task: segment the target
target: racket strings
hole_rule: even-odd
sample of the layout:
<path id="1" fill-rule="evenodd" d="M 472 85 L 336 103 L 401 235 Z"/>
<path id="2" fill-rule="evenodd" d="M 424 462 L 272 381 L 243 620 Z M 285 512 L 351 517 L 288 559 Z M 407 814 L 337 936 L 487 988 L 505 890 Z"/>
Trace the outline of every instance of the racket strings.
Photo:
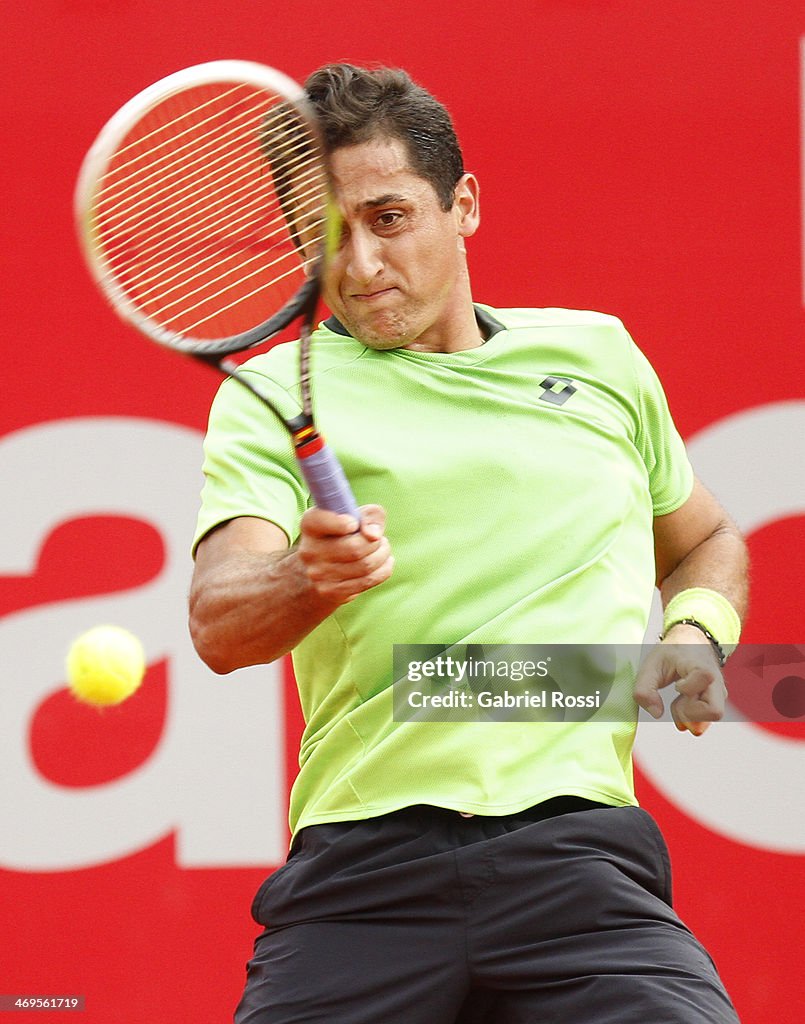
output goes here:
<path id="1" fill-rule="evenodd" d="M 210 285 L 227 278 L 227 274 L 222 271 L 217 277 L 211 274 L 216 266 L 224 267 L 216 251 L 212 264 L 204 262 L 205 256 L 200 252 L 197 257 L 188 257 L 174 265 L 170 260 L 161 261 L 176 271 L 156 278 L 152 272 L 132 275 L 129 279 L 131 286 L 140 285 L 137 289 L 138 298 L 145 303 L 159 296 L 163 303 L 151 311 L 154 316 L 164 315 L 176 307 L 181 300 L 178 292 L 187 297 L 205 292 L 207 301 L 215 296 L 209 293 Z M 294 266 L 278 273 L 272 280 L 276 284 L 284 275 L 297 273 L 297 255 L 283 251 L 273 259 L 266 261 L 264 251 L 257 251 L 251 256 L 241 260 L 241 266 L 244 270 L 258 263 L 251 273 L 244 276 L 241 280 L 245 280 L 259 273 L 279 267 L 290 259 L 294 259 Z M 303 261 L 304 268 L 315 262 L 312 257 Z M 193 272 L 185 273 L 186 264 L 192 264 Z M 172 294 L 176 297 L 166 301 Z M 193 308 L 188 306 L 185 312 Z"/>
<path id="2" fill-rule="evenodd" d="M 199 284 L 193 289 L 183 289 L 181 295 L 171 302 L 163 303 L 151 310 L 151 316 L 165 318 L 181 304 L 181 314 L 186 316 L 208 304 L 215 299 L 226 294 L 231 289 L 225 285 L 212 292 L 210 287 L 227 280 L 228 275 L 223 272 L 213 277 L 200 273 L 186 280 L 200 280 Z M 241 262 L 242 269 L 259 260 L 260 264 L 247 273 L 241 274 L 237 296 L 224 305 L 192 323 L 183 324 L 183 330 L 190 331 L 209 321 L 211 317 L 234 307 L 238 302 L 254 297 L 269 286 L 263 281 L 250 291 L 243 291 L 244 283 L 264 274 L 266 269 L 272 269 L 287 261 L 288 255 L 283 255 L 265 264 L 261 254 Z M 299 266 L 295 265 L 273 274 L 270 284 L 273 288 L 287 278 L 298 273 Z M 185 300 L 197 297 L 197 301 L 188 305 Z M 165 289 L 161 294 L 167 294 L 169 289 Z"/>
<path id="3" fill-rule="evenodd" d="M 110 244 L 106 251 L 111 255 L 127 244 L 127 232 L 135 228 L 146 237 L 150 229 L 161 223 L 165 233 L 190 222 L 197 222 L 197 210 L 210 206 L 210 197 L 202 191 L 202 186 L 215 185 L 222 196 L 228 197 L 216 206 L 220 222 L 232 226 L 238 223 L 230 218 L 230 210 L 240 207 L 245 215 L 250 207 L 241 205 L 241 197 L 248 192 L 253 195 L 252 204 L 257 205 L 264 197 L 254 190 L 254 172 L 265 163 L 260 156 L 255 156 L 253 143 L 249 140 L 249 145 L 243 147 L 246 160 L 233 162 L 233 150 L 219 145 L 220 154 L 217 161 L 209 162 L 206 172 L 196 176 L 181 188 L 170 189 L 171 181 L 155 192 L 147 193 L 137 203 L 131 203 L 131 189 L 115 207 L 123 207 L 123 213 L 119 218 L 103 210 L 103 221 L 105 230 L 114 232 L 120 240 L 117 246 Z M 303 197 L 320 199 L 323 185 L 318 175 Z M 314 155 L 305 160 L 296 161 L 296 172 L 301 175 L 309 167 L 319 165 Z M 267 227 L 278 227 L 284 223 L 284 217 L 279 215 L 263 225 Z M 207 229 L 218 226 L 214 221 L 201 227 L 194 233 L 201 237 Z M 182 168 L 181 173 L 186 179 L 193 165 Z M 172 214 L 181 209 L 185 215 L 174 218 Z M 155 230 L 153 248 L 158 247 L 159 241 Z M 148 250 L 140 249 L 138 256 L 148 255 Z M 164 194 L 171 195 L 169 201 L 161 202 Z M 143 206 L 151 209 L 150 215 L 143 213 Z M 291 150 L 285 146 L 286 159 Z M 187 201 L 196 192 L 197 198 Z M 240 179 L 240 186 L 232 187 Z M 219 168 L 225 164 L 222 174 Z"/>
<path id="4" fill-rule="evenodd" d="M 150 309 L 150 316 L 164 318 L 188 299 L 198 297 L 196 303 L 182 306 L 182 314 L 187 315 L 228 291 L 229 270 L 219 257 L 217 248 L 213 255 L 214 262 L 205 264 L 201 252 L 194 257 L 186 257 L 182 264 L 192 263 L 195 269 L 190 273 L 184 273 L 182 268 L 177 269 L 168 257 L 160 263 L 174 269 L 175 273 L 155 278 L 152 267 L 147 274 L 140 274 L 131 279 L 133 283 L 145 282 L 145 286 L 136 290 L 140 301 L 147 302 L 158 296 L 161 304 Z M 252 256 L 241 260 L 241 270 L 250 272 L 241 274 L 240 285 L 293 260 L 293 265 L 275 273 L 268 285 L 264 282 L 234 299 L 218 310 L 192 323 L 184 323 L 181 328 L 187 332 L 196 329 L 218 313 L 235 307 L 238 301 L 256 296 L 264 288 L 276 285 L 288 277 L 297 274 L 299 256 L 296 251 L 281 251 L 272 259 L 266 261 L 262 245 Z M 323 215 L 309 225 L 313 230 L 324 226 Z M 302 260 L 304 269 L 315 261 L 316 255 L 312 255 Z M 221 287 L 211 291 L 220 282 Z M 228 221 L 231 228 L 236 222 Z"/>
<path id="5" fill-rule="evenodd" d="M 99 210 L 108 225 L 121 229 L 127 224 L 139 223 L 144 229 L 150 221 L 164 216 L 166 212 L 184 205 L 186 198 L 198 192 L 201 186 L 219 181 L 222 169 L 230 164 L 234 155 L 234 147 L 229 144 L 230 137 L 240 146 L 246 159 L 254 165 L 259 164 L 259 158 L 243 138 L 242 129 L 233 129 L 224 136 L 196 146 L 194 159 L 186 160 L 176 159 L 170 164 L 153 171 L 149 165 L 139 181 L 128 179 L 124 187 L 120 189 L 120 182 L 114 178 L 114 170 L 108 175 L 99 202 Z"/>
<path id="6" fill-rule="evenodd" d="M 248 291 L 242 292 L 225 304 L 217 306 L 214 312 L 204 316 L 191 323 L 183 325 L 183 331 L 189 334 L 197 331 L 199 327 L 210 322 L 214 318 L 235 308 L 245 301 L 256 297 L 266 290 L 266 286 L 262 284 Z M 273 288 L 291 276 L 296 277 L 298 272 L 297 268 L 293 267 L 274 277 L 272 281 Z M 183 310 L 183 315 L 203 306 L 204 302 L 198 302 L 196 305 Z M 225 294 L 226 288 L 221 290 L 218 294 Z M 256 271 L 250 277 L 256 276 Z"/>
<path id="7" fill-rule="evenodd" d="M 102 249 L 105 267 L 131 302 L 166 331 L 214 339 L 246 330 L 281 306 L 300 287 L 320 253 L 327 216 L 327 182 L 314 136 L 299 112 L 283 98 L 251 87 L 247 98 L 236 88 L 219 89 L 213 96 L 171 97 L 146 115 L 115 155 L 96 201 L 95 230 Z"/>
<path id="8" fill-rule="evenodd" d="M 161 133 L 168 133 L 163 143 L 172 155 L 176 152 L 176 140 L 186 136 L 199 127 L 213 120 L 213 115 L 205 119 L 197 120 L 198 116 L 206 110 L 218 106 L 215 117 L 219 116 L 221 112 L 220 103 L 227 98 L 243 91 L 243 86 L 238 84 L 221 92 L 215 92 L 205 101 L 197 102 L 190 108 L 179 106 L 179 113 L 172 119 L 158 123 L 150 132 L 138 136 L 132 141 L 118 148 L 115 155 L 121 159 L 128 153 L 136 154 L 131 160 L 122 162 L 121 167 L 132 166 L 140 159 L 141 147 Z M 176 130 L 176 126 L 183 120 L 188 120 L 191 116 L 194 120 L 186 129 Z M 150 153 L 155 150 L 158 146 L 151 146 Z M 166 109 L 169 101 L 166 102 L 162 109 Z"/>
<path id="9" fill-rule="evenodd" d="M 235 185 L 234 173 L 218 181 L 223 186 L 233 183 L 225 192 L 228 198 L 216 206 L 214 215 L 210 213 L 204 222 L 198 216 L 209 208 L 209 200 L 203 197 L 184 205 L 187 214 L 163 225 L 162 235 L 158 235 L 154 217 L 146 224 L 135 219 L 115 225 L 115 231 L 120 240 L 107 246 L 107 255 L 114 256 L 130 249 L 130 241 L 125 233 L 135 226 L 142 229 L 154 227 L 147 245 L 136 250 L 139 261 L 158 250 L 162 258 L 153 260 L 149 267 L 149 271 L 170 263 L 176 269 L 182 267 L 173 260 L 173 250 L 186 247 L 195 239 L 207 239 L 206 245 L 201 244 L 197 253 L 189 252 L 184 261 L 189 262 L 203 255 L 203 249 L 212 250 L 216 244 L 215 233 L 224 232 L 230 242 L 238 237 L 238 230 L 241 225 L 254 224 L 254 211 L 263 211 L 266 196 L 254 191 L 253 182 L 241 180 L 240 186 Z M 264 211 L 260 221 L 262 248 L 271 249 L 273 239 L 286 235 L 287 222 L 285 214 L 278 209 L 274 216 L 266 220 Z M 303 202 L 310 205 L 315 212 L 320 213 L 322 182 L 318 175 L 298 198 Z M 174 228 L 194 224 L 196 228 L 177 238 Z M 166 246 L 165 239 L 174 236 L 174 244 Z M 253 236 L 247 239 L 253 248 L 257 247 Z M 208 240 L 212 232 L 214 241 Z"/>
<path id="10" fill-rule="evenodd" d="M 107 174 L 115 200 L 111 208 L 103 195 L 98 196 L 98 206 L 110 224 L 115 222 L 115 213 L 120 209 L 125 219 L 134 220 L 142 206 L 171 195 L 175 204 L 181 203 L 183 195 L 207 181 L 213 182 L 219 178 L 217 167 L 227 162 L 232 163 L 234 154 L 228 141 L 238 140 L 258 165 L 265 161 L 260 154 L 254 152 L 254 140 L 247 132 L 262 115 L 262 107 L 253 105 L 244 109 L 242 100 L 238 105 L 231 105 L 216 111 L 215 117 L 210 117 L 145 151 L 139 151 L 144 141 L 150 141 L 157 133 L 156 129 L 142 139 L 125 147 L 128 152 L 137 147 L 136 159 L 117 165 Z M 216 126 L 222 118 L 230 119 L 232 125 L 224 132 Z M 310 150 L 310 137 L 296 142 L 296 148 Z M 197 130 L 210 122 L 212 126 L 205 139 Z M 135 164 L 139 165 L 135 172 L 121 176 L 120 172 Z M 157 157 L 158 149 L 172 145 L 171 151 Z M 189 179 L 188 183 L 178 189 L 175 183 Z M 183 136 L 190 136 L 194 137 L 183 143 L 177 141 Z M 170 120 L 168 127 L 175 126 L 181 118 Z M 194 174 L 196 167 L 205 167 L 204 173 Z M 138 202 L 136 195 L 144 196 Z M 155 181 L 157 188 L 150 187 Z M 145 171 L 142 165 L 147 160 Z"/>
<path id="11" fill-rule="evenodd" d="M 130 256 L 130 263 L 140 263 L 146 258 L 150 258 L 146 269 L 130 274 L 129 281 L 131 285 L 150 279 L 162 268 L 167 272 L 149 288 L 145 287 L 139 291 L 141 298 L 148 299 L 152 293 L 174 282 L 187 284 L 204 275 L 203 260 L 217 257 L 220 251 L 221 243 L 218 236 L 225 232 L 227 245 L 231 245 L 237 239 L 240 228 L 254 228 L 254 212 L 262 210 L 263 197 L 257 196 L 244 203 L 239 200 L 245 189 L 232 189 L 233 201 L 219 205 L 215 219 L 199 220 L 195 214 L 183 219 L 182 224 L 192 219 L 197 226 L 196 230 L 188 232 L 179 240 L 170 241 L 170 236 L 155 237 L 149 244 Z M 287 238 L 285 215 L 278 212 L 272 219 L 260 223 L 259 239 L 247 236 L 245 241 L 255 254 L 245 261 L 245 265 L 259 259 L 266 253 L 283 248 L 275 242 Z M 309 223 L 311 228 L 320 229 L 324 220 L 318 201 L 322 185 L 317 181 L 307 191 L 305 197 L 315 200 L 312 208 L 317 217 Z M 131 250 L 131 244 L 128 240 L 108 249 L 110 255 L 120 255 L 122 264 L 126 265 L 126 252 Z M 265 265 L 270 266 L 290 258 L 296 259 L 297 253 L 287 251 Z M 185 274 L 190 265 L 200 268 L 195 273 Z M 187 254 L 176 259 L 176 252 Z"/>
<path id="12" fill-rule="evenodd" d="M 122 165 L 117 164 L 104 176 L 107 182 L 104 186 L 114 198 L 114 203 L 102 194 L 98 197 L 97 208 L 113 224 L 119 211 L 125 219 L 134 219 L 142 206 L 153 206 L 154 202 L 170 196 L 178 206 L 183 195 L 206 181 L 215 181 L 218 175 L 216 167 L 234 157 L 234 146 L 228 145 L 231 140 L 239 141 L 258 164 L 264 163 L 264 155 L 256 151 L 250 130 L 260 119 L 263 110 L 256 104 L 245 111 L 240 103 L 238 107 L 231 105 L 217 112 L 214 122 L 227 117 L 231 126 L 223 132 L 213 123 L 205 138 L 197 129 L 214 120 L 209 117 L 195 127 L 193 139 L 176 145 L 173 152 L 154 157 L 160 147 L 139 152 L 136 160 Z M 310 140 L 309 136 L 295 140 L 297 150 L 309 152 Z M 137 166 L 136 171 L 120 176 L 120 171 L 132 167 L 135 162 Z M 197 167 L 205 168 L 202 174 L 193 174 Z M 188 182 L 178 189 L 176 183 L 183 180 Z M 189 135 L 191 130 L 187 128 L 180 134 Z M 137 143 L 131 143 L 125 148 L 130 149 Z M 155 131 L 144 137 L 151 138 Z M 164 147 L 168 139 L 159 144 Z"/>

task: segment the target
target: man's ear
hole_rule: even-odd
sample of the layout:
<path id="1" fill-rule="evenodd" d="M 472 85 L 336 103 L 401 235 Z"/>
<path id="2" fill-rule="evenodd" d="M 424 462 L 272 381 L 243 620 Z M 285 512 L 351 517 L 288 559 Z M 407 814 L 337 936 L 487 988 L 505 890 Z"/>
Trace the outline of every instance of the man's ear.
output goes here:
<path id="1" fill-rule="evenodd" d="M 455 197 L 453 209 L 456 216 L 459 235 L 463 237 L 470 237 L 477 231 L 480 221 L 479 198 L 479 185 L 475 176 L 469 173 L 465 173 L 458 182 L 455 189 Z"/>

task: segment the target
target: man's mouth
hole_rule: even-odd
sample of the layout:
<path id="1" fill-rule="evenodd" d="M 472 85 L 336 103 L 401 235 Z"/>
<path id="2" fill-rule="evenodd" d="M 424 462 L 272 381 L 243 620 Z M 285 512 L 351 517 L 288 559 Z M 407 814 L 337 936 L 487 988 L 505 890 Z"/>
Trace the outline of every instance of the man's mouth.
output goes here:
<path id="1" fill-rule="evenodd" d="M 391 294 L 397 289 L 393 286 L 374 290 L 370 292 L 360 293 L 353 293 L 350 298 L 361 302 L 370 303 L 380 300 L 383 297 Z"/>

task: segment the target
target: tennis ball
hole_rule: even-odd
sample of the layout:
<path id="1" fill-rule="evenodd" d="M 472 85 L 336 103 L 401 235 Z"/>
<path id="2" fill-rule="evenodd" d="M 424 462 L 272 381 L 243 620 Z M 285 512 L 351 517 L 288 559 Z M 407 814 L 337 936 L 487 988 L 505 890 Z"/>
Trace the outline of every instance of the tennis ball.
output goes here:
<path id="1" fill-rule="evenodd" d="M 118 704 L 133 694 L 141 684 L 145 670 L 145 654 L 140 640 L 128 630 L 112 625 L 100 625 L 90 629 L 78 637 L 71 646 L 66 659 L 67 677 L 72 694 L 81 701 L 97 706 L 108 706 Z"/>

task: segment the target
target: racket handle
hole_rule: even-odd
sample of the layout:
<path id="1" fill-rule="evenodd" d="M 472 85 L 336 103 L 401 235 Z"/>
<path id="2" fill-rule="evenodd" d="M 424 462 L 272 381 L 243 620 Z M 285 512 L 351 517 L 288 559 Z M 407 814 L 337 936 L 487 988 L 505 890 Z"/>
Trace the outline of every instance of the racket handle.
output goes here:
<path id="1" fill-rule="evenodd" d="M 359 523 L 360 517 L 357 504 L 343 470 L 336 456 L 325 443 L 309 452 L 297 451 L 297 456 L 301 470 L 315 504 L 320 508 L 338 513 L 352 515 Z"/>

